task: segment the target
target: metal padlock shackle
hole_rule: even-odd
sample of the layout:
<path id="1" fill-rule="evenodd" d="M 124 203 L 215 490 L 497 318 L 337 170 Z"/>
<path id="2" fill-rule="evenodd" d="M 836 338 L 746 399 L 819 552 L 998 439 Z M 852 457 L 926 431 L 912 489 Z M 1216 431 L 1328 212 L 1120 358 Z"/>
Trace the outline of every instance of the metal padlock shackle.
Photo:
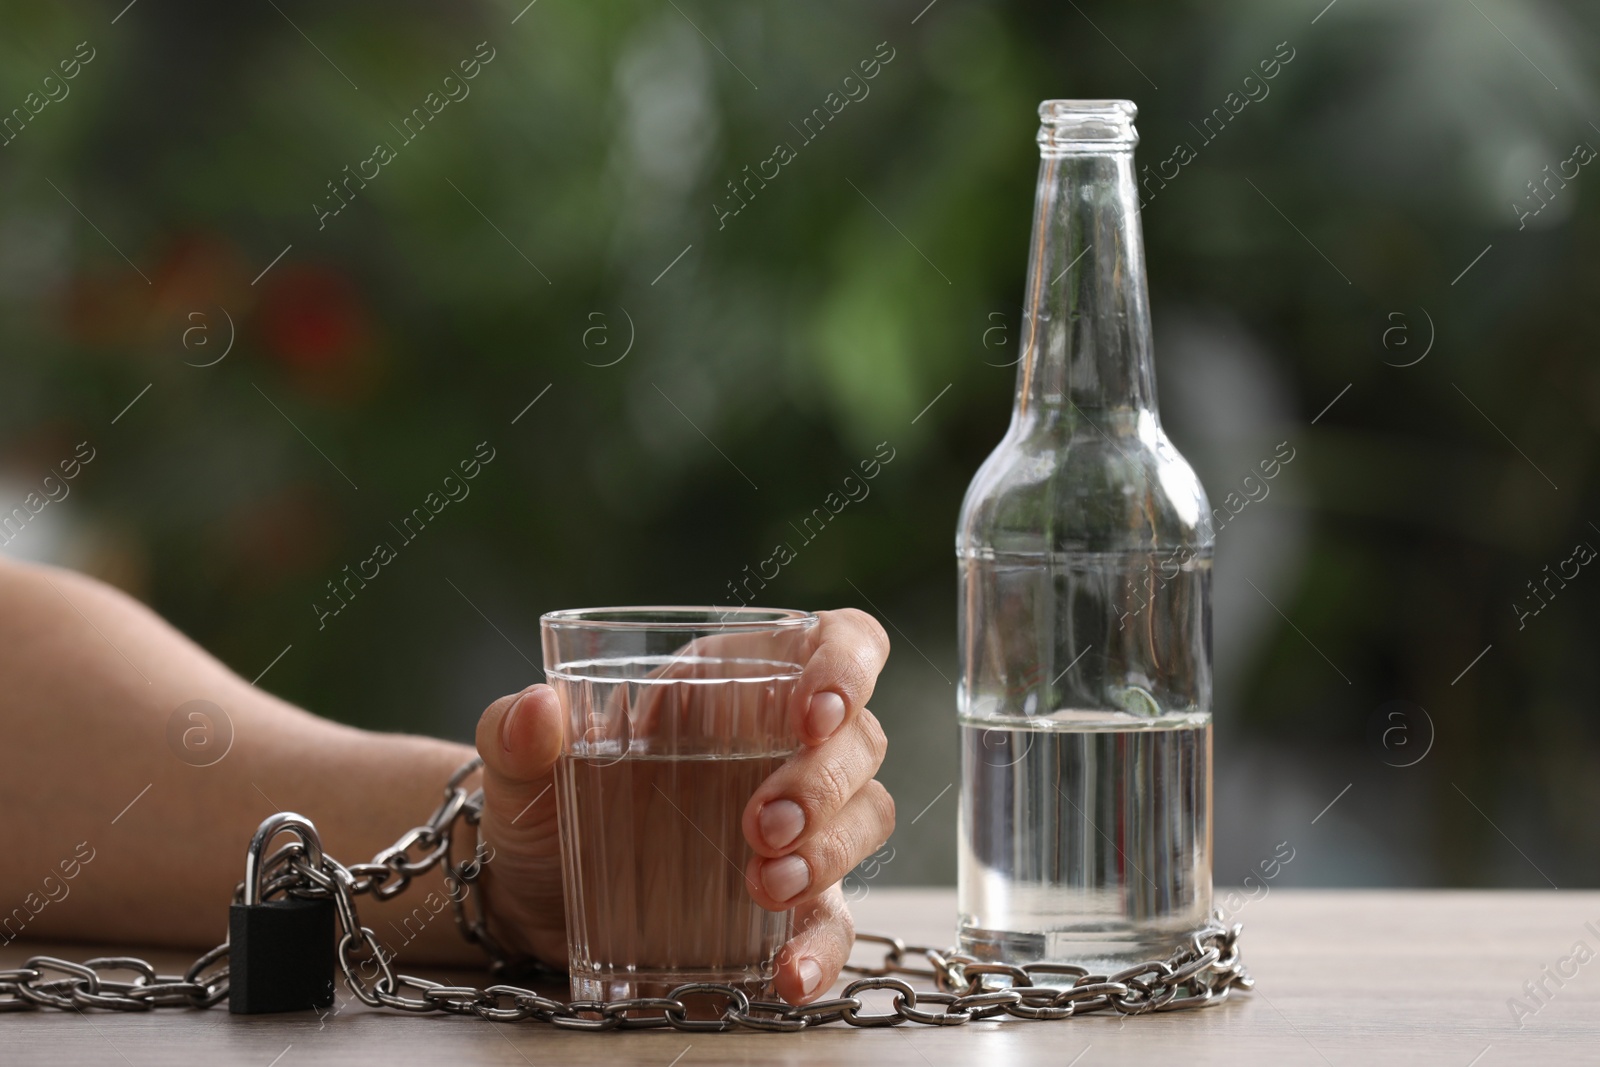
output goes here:
<path id="1" fill-rule="evenodd" d="M 314 825 L 308 818 L 293 812 L 278 812 L 263 821 L 253 836 L 247 850 L 243 904 L 254 905 L 261 903 L 261 888 L 260 883 L 269 844 L 280 832 L 291 831 L 299 837 L 305 849 L 307 862 L 315 868 L 322 868 L 324 857 L 320 837 Z"/>

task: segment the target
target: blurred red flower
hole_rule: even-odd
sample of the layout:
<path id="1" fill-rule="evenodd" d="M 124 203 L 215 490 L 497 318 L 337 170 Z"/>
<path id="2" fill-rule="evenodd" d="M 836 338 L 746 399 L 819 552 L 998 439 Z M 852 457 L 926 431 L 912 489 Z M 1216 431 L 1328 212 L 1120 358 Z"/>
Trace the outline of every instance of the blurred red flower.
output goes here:
<path id="1" fill-rule="evenodd" d="M 284 366 L 304 390 L 325 394 L 348 395 L 366 382 L 373 331 L 371 318 L 352 280 L 327 266 L 282 264 L 264 282 L 258 313 L 260 332 L 267 352 Z"/>

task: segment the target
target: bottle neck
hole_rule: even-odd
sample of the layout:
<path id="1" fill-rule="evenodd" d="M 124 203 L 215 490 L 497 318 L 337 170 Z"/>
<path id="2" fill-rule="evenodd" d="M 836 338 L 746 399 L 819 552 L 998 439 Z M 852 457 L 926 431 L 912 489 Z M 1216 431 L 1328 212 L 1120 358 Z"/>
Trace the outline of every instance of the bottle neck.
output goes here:
<path id="1" fill-rule="evenodd" d="M 1014 418 L 1018 423 L 1063 422 L 1075 426 L 1086 416 L 1099 431 L 1133 433 L 1144 415 L 1156 416 L 1147 290 L 1132 146 L 1059 154 L 1046 152 L 1040 167 L 1028 276 L 1021 360 Z"/>

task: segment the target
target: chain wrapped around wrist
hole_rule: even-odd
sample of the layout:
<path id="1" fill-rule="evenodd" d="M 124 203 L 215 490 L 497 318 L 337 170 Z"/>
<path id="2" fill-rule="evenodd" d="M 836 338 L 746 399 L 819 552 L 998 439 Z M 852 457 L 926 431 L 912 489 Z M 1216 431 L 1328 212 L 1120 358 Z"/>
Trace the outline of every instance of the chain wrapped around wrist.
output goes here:
<path id="1" fill-rule="evenodd" d="M 664 999 L 564 1002 L 508 982 L 559 979 L 566 975 L 532 959 L 513 957 L 493 934 L 481 894 L 469 892 L 483 872 L 487 851 L 480 832 L 483 792 L 463 785 L 482 765 L 474 758 L 453 774 L 433 815 L 370 861 L 346 867 L 307 843 L 316 841 L 315 828 L 303 817 L 279 812 L 264 822 L 256 837 L 268 845 L 281 827 L 303 835 L 264 858 L 257 873 L 260 900 L 287 897 L 333 901 L 341 934 L 335 958 L 351 993 L 366 1005 L 420 1013 L 442 1011 L 501 1022 L 538 1021 L 573 1030 L 643 1029 L 795 1031 L 836 1022 L 862 1027 L 914 1023 L 949 1026 L 1000 1016 L 1031 1020 L 1062 1019 L 1107 1010 L 1125 1015 L 1194 1009 L 1216 1004 L 1254 986 L 1237 948 L 1240 925 L 1224 926 L 1219 918 L 1194 932 L 1167 959 L 1152 959 L 1106 975 L 1061 964 L 1008 965 L 875 934 L 856 934 L 857 941 L 884 945 L 882 961 L 874 968 L 847 964 L 844 972 L 860 976 L 846 985 L 840 997 L 799 1005 L 753 999 L 736 986 L 705 983 L 681 987 Z M 228 996 L 230 943 L 226 941 L 198 957 L 183 975 L 159 975 L 148 962 L 132 956 L 97 957 L 81 963 L 35 955 L 17 969 L 0 969 L 0 1011 L 37 1009 L 142 1011 L 165 1007 L 210 1008 Z M 366 894 L 388 901 L 436 866 L 445 874 L 456 921 L 464 937 L 486 951 L 495 985 L 452 986 L 394 972 L 372 929 L 361 925 L 354 898 Z M 893 992 L 892 1010 L 869 1013 L 860 995 L 872 989 Z M 684 997 L 724 999 L 714 1018 L 695 1017 Z M 472 857 L 457 864 L 452 849 L 462 824 L 473 830 Z M 932 980 L 934 989 L 913 989 L 907 977 Z M 245 900 L 245 883 L 235 889 L 235 904 Z M 358 972 L 376 968 L 370 982 Z"/>

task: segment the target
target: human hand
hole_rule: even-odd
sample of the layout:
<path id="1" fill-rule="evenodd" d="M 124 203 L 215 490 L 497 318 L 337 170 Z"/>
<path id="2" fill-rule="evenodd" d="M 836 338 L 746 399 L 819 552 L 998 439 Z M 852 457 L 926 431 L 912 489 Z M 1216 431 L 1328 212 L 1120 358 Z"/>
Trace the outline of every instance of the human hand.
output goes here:
<path id="1" fill-rule="evenodd" d="M 887 748 L 883 731 L 866 705 L 889 649 L 883 627 L 865 613 L 849 609 L 823 613 L 807 642 L 808 654 L 789 709 L 790 724 L 802 747 L 759 786 L 745 808 L 741 827 L 753 853 L 744 871 L 751 898 L 766 910 L 795 910 L 795 934 L 778 955 L 777 991 L 792 1004 L 817 998 L 833 981 L 849 956 L 854 929 L 837 882 L 885 841 L 894 826 L 894 802 L 874 776 Z M 541 683 L 494 702 L 479 720 L 476 741 L 485 763 L 483 837 L 495 849 L 480 878 L 494 935 L 510 949 L 561 966 L 567 958 L 553 769 L 561 750 L 564 716 L 554 689 Z"/>

